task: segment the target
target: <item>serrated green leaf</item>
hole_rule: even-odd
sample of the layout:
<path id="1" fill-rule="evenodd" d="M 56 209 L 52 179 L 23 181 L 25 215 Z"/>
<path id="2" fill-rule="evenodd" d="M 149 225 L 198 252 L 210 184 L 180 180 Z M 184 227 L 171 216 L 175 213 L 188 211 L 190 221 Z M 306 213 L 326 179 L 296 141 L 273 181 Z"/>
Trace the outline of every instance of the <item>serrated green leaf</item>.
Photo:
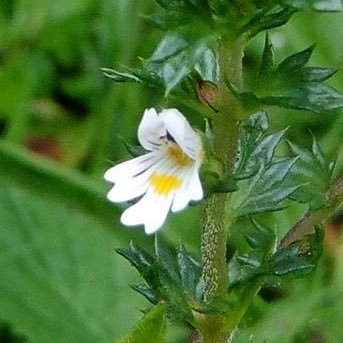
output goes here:
<path id="1" fill-rule="evenodd" d="M 299 276 L 306 275 L 314 269 L 318 260 L 322 253 L 322 245 L 324 234 L 322 230 L 317 228 L 315 233 L 307 236 L 303 240 L 294 242 L 288 246 L 279 249 L 273 256 L 269 262 L 269 271 L 277 276 L 285 276 L 292 274 L 295 276 Z"/>
<path id="2" fill-rule="evenodd" d="M 300 70 L 298 70 L 295 76 L 295 77 L 304 82 L 322 82 L 333 76 L 337 71 L 337 70 L 329 68 L 313 67 L 305 67 Z"/>
<path id="3" fill-rule="evenodd" d="M 155 304 L 159 301 L 158 300 L 156 296 L 155 293 L 150 287 L 145 284 L 139 284 L 137 285 L 132 285 L 131 288 L 142 295 L 149 301 L 153 304 Z"/>
<path id="4" fill-rule="evenodd" d="M 242 31 L 247 32 L 250 38 L 251 38 L 257 34 L 262 31 L 281 26 L 287 23 L 296 11 L 297 10 L 289 6 L 285 7 L 275 6 L 271 10 L 267 11 L 262 10 L 256 11 L 256 15 L 243 27 Z"/>
<path id="5" fill-rule="evenodd" d="M 322 252 L 322 244 L 324 235 L 322 230 L 317 229 L 314 234 L 306 236 L 303 240 L 295 242 L 285 248 L 281 248 L 274 253 L 265 254 L 262 249 L 255 249 L 241 256 L 234 257 L 229 264 L 229 273 L 230 287 L 233 288 L 247 285 L 247 283 L 258 282 L 267 284 L 278 282 L 284 278 L 294 278 L 306 275 L 314 269 Z"/>
<path id="6" fill-rule="evenodd" d="M 129 248 L 119 248 L 115 251 L 126 259 L 141 273 L 148 267 L 150 267 L 154 262 L 154 258 L 147 252 L 143 249 L 139 247 L 135 246 L 133 242 L 131 242 Z"/>
<path id="7" fill-rule="evenodd" d="M 166 308 L 164 304 L 158 304 L 149 311 L 144 316 L 133 328 L 129 333 L 117 341 L 117 343 L 144 343 L 152 341 L 158 343 L 166 343 Z"/>
<path id="8" fill-rule="evenodd" d="M 122 256 L 130 262 L 144 279 L 155 293 L 156 297 L 160 300 L 160 294 L 159 292 L 161 288 L 160 279 L 160 272 L 159 267 L 157 262 L 156 264 L 156 259 L 143 249 L 134 245 L 132 241 L 129 248 L 122 248 L 116 249 L 116 252 Z"/>
<path id="9" fill-rule="evenodd" d="M 336 71 L 330 68 L 310 67 L 305 66 L 312 54 L 314 46 L 311 47 L 290 56 L 283 60 L 274 70 L 270 70 L 269 73 L 260 73 L 257 83 L 258 87 L 256 94 L 252 92 L 248 92 L 235 94 L 247 109 L 251 105 L 256 106 L 260 104 L 272 105 L 287 108 L 292 108 L 302 110 L 308 110 L 319 113 L 336 110 L 343 107 L 343 94 L 334 88 L 321 83 L 333 75 Z"/>
<path id="10" fill-rule="evenodd" d="M 247 241 L 251 248 L 256 249 L 263 251 L 263 256 L 269 255 L 274 248 L 276 244 L 276 239 L 277 239 L 275 231 L 264 225 L 255 219 L 251 219 L 253 225 L 255 229 L 254 231 L 250 233 L 245 235 Z"/>
<path id="11" fill-rule="evenodd" d="M 287 74 L 287 73 L 296 71 L 300 69 L 306 65 L 310 58 L 312 54 L 314 49 L 314 45 L 313 45 L 308 48 L 304 50 L 294 54 L 284 59 L 278 66 L 276 70 L 276 73 L 283 73 Z"/>
<path id="12" fill-rule="evenodd" d="M 156 258 L 163 271 L 161 277 L 166 279 L 162 280 L 163 286 L 170 286 L 179 284 L 180 279 L 178 271 L 177 256 L 176 251 L 168 246 L 163 240 L 156 235 L 155 238 L 155 252 Z"/>
<path id="13" fill-rule="evenodd" d="M 285 207 L 284 206 L 283 201 L 289 197 L 299 186 L 285 181 L 286 176 L 290 171 L 296 160 L 297 159 L 286 159 L 272 163 L 270 166 L 266 167 L 262 165 L 259 171 L 251 179 L 243 180 L 239 185 L 239 191 L 232 194 L 232 202 L 233 212 L 237 216 L 243 216 L 270 211 L 277 211 Z"/>
<path id="14" fill-rule="evenodd" d="M 178 261 L 179 271 L 184 291 L 185 291 L 190 298 L 194 299 L 196 295 L 196 287 L 199 281 L 201 273 L 201 269 L 199 264 L 194 259 L 186 250 L 183 244 L 180 245 L 178 252 Z"/>
<path id="15" fill-rule="evenodd" d="M 162 81 L 166 90 L 166 95 L 182 81 L 187 76 L 195 69 L 202 79 L 213 83 L 217 82 L 218 74 L 218 65 L 216 57 L 211 47 L 210 43 L 211 39 L 208 37 L 200 36 L 196 33 L 185 32 L 173 32 L 164 37 L 158 46 L 150 59 L 145 62 L 144 69 L 158 76 Z"/>
<path id="16" fill-rule="evenodd" d="M 261 165 L 268 165 L 271 161 L 276 147 L 284 135 L 284 131 L 264 137 L 264 133 L 268 127 L 268 118 L 266 112 L 262 112 L 251 116 L 243 126 L 243 130 L 240 137 L 239 144 L 239 152 L 237 161 L 235 167 L 234 175 L 236 179 L 245 179 L 257 173 Z"/>
<path id="17" fill-rule="evenodd" d="M 183 50 L 188 46 L 188 44 L 184 37 L 182 35 L 175 33 L 171 33 L 163 38 L 155 50 L 150 58 L 150 62 L 163 62 L 167 60 L 169 58 L 179 53 Z"/>
<path id="18" fill-rule="evenodd" d="M 316 82 L 310 82 L 312 83 L 297 84 L 299 85 L 289 89 L 283 96 L 265 97 L 260 99 L 262 103 L 286 108 L 292 108 L 302 110 L 307 110 L 319 113 L 330 111 L 337 110 L 343 107 L 343 94 L 332 87 Z"/>
<path id="19" fill-rule="evenodd" d="M 313 139 L 312 151 L 302 148 L 290 142 L 288 144 L 292 154 L 299 156 L 299 157 L 290 174 L 288 181 L 291 183 L 298 183 L 299 187 L 290 197 L 294 200 L 303 203 L 309 203 L 311 208 L 316 208 L 325 206 L 326 202 L 326 196 L 325 194 L 330 185 L 332 174 L 333 164 L 328 161 L 324 155 L 315 139 Z"/>

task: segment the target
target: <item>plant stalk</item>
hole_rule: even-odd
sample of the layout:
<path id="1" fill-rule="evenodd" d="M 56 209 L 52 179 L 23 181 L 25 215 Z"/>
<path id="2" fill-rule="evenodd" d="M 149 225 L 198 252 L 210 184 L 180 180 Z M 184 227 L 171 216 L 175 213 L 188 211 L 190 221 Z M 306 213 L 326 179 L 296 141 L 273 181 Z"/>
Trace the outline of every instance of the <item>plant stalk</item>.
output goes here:
<path id="1" fill-rule="evenodd" d="M 313 231 L 314 227 L 321 224 L 325 221 L 332 215 L 338 211 L 343 205 L 343 176 L 341 176 L 330 188 L 326 193 L 326 197 L 328 201 L 329 206 L 322 208 L 313 210 L 309 210 L 300 221 L 296 223 L 281 241 L 279 246 L 283 247 L 287 246 L 293 242 L 300 239 L 309 234 Z"/>
<path id="2" fill-rule="evenodd" d="M 242 61 L 245 42 L 244 37 L 235 38 L 227 37 L 221 39 L 218 43 L 218 54 L 221 78 L 214 99 L 214 108 L 219 109 L 213 119 L 214 149 L 218 158 L 222 161 L 226 175 L 231 175 L 236 158 L 239 134 L 239 127 L 242 109 L 240 103 L 228 90 L 225 83 L 226 78 L 238 88 L 242 88 Z M 229 228 L 231 221 L 226 210 L 229 196 L 224 193 L 216 193 L 206 200 L 204 205 L 201 244 L 203 271 L 202 277 L 204 282 L 204 301 L 210 305 L 223 303 L 228 297 L 228 275 L 226 259 L 226 247 Z M 199 315 L 197 319 L 204 343 L 226 343 L 230 334 L 230 329 L 228 329 L 226 315 L 212 313 Z"/>

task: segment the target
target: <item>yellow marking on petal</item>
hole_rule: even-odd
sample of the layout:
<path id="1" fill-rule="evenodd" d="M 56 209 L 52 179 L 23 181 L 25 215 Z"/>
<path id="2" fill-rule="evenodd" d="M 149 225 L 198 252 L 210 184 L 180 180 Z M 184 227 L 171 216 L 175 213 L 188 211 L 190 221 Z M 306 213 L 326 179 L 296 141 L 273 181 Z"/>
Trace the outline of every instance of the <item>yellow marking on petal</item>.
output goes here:
<path id="1" fill-rule="evenodd" d="M 168 146 L 167 150 L 170 157 L 174 160 L 176 164 L 183 167 L 188 165 L 192 163 L 192 159 L 186 154 L 185 153 L 180 147 L 175 144 L 172 144 Z"/>
<path id="2" fill-rule="evenodd" d="M 150 185 L 154 188 L 155 192 L 159 194 L 160 195 L 167 196 L 170 192 L 171 191 L 180 188 L 182 184 L 182 180 L 179 177 L 172 175 L 154 173 L 150 176 L 149 181 Z"/>

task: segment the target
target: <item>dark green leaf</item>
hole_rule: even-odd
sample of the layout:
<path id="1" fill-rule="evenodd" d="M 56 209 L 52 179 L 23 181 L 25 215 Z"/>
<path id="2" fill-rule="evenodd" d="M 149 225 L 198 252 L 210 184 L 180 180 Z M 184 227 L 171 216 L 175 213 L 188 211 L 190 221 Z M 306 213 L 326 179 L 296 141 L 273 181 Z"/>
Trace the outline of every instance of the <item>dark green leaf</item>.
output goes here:
<path id="1" fill-rule="evenodd" d="M 272 70 L 274 66 L 274 55 L 273 46 L 268 33 L 267 33 L 265 37 L 264 51 L 263 52 L 262 59 L 259 72 L 259 77 L 264 79 L 265 77 L 266 79 L 266 74 L 268 75 Z"/>
<path id="2" fill-rule="evenodd" d="M 199 281 L 201 273 L 201 269 L 199 263 L 197 263 L 191 255 L 186 251 L 186 250 L 182 243 L 179 248 L 178 255 L 178 261 L 179 271 L 184 290 L 190 297 L 194 299 L 196 295 L 196 287 Z"/>
<path id="3" fill-rule="evenodd" d="M 125 258 L 141 273 L 148 267 L 150 267 L 154 262 L 154 258 L 148 253 L 143 249 L 134 245 L 132 241 L 129 248 L 120 248 L 116 249 L 116 252 Z"/>
<path id="4" fill-rule="evenodd" d="M 332 76 L 338 71 L 333 69 L 328 68 L 314 67 L 305 67 L 300 70 L 297 71 L 297 78 L 305 82 L 322 82 L 326 80 Z"/>
<path id="5" fill-rule="evenodd" d="M 159 291 L 161 287 L 160 282 L 160 270 L 155 258 L 153 257 L 143 249 L 136 246 L 131 242 L 129 248 L 124 248 L 116 249 L 116 252 L 128 260 L 136 269 L 139 273 L 144 279 L 155 293 L 157 298 L 160 296 Z"/>
<path id="6" fill-rule="evenodd" d="M 277 237 L 275 231 L 257 221 L 258 220 L 252 219 L 251 219 L 255 229 L 252 233 L 244 235 L 247 241 L 251 248 L 256 249 L 262 250 L 264 252 L 264 256 L 265 256 L 271 252 L 275 246 Z"/>
<path id="7" fill-rule="evenodd" d="M 233 258 L 229 264 L 229 273 L 230 287 L 246 286 L 247 283 L 253 282 L 257 283 L 257 278 L 262 283 L 272 283 L 279 282 L 284 278 L 294 278 L 306 275 L 314 269 L 322 253 L 322 245 L 324 234 L 322 230 L 317 229 L 315 233 L 307 236 L 302 241 L 297 241 L 286 247 L 278 250 L 272 255 L 273 245 L 270 246 L 269 253 L 262 252 L 263 247 L 257 248 L 243 255 Z M 268 228 L 263 227 L 264 232 Z"/>
<path id="8" fill-rule="evenodd" d="M 324 155 L 315 139 L 313 139 L 312 151 L 302 148 L 290 142 L 288 144 L 290 149 L 293 154 L 299 156 L 299 157 L 292 170 L 287 181 L 293 184 L 298 183 L 299 187 L 290 197 L 293 199 L 302 203 L 309 203 L 311 208 L 316 208 L 325 206 L 326 202 L 326 198 L 325 194 L 328 189 L 329 188 L 334 164 L 329 162 Z"/>
<path id="9" fill-rule="evenodd" d="M 243 128 L 239 142 L 239 151 L 234 174 L 236 179 L 244 179 L 256 174 L 262 165 L 268 165 L 271 161 L 276 147 L 284 135 L 284 131 L 264 137 L 265 132 L 269 127 L 267 112 L 262 112 L 252 115 L 243 126 Z"/>
<path id="10" fill-rule="evenodd" d="M 290 72 L 296 71 L 300 69 L 306 65 L 310 58 L 313 52 L 314 48 L 314 46 L 313 45 L 308 48 L 302 51 L 292 55 L 283 60 L 278 66 L 276 70 L 276 73 L 284 73 L 286 74 Z"/>
<path id="11" fill-rule="evenodd" d="M 343 94 L 334 88 L 322 83 L 333 75 L 336 71 L 330 68 L 310 67 L 305 66 L 313 53 L 314 45 L 302 51 L 292 55 L 283 60 L 274 70 L 271 70 L 270 63 L 267 71 L 259 73 L 259 78 L 256 83 L 257 87 L 257 92 L 234 93 L 235 95 L 243 104 L 247 108 L 260 104 L 272 105 L 287 108 L 292 108 L 302 110 L 308 110 L 319 113 L 336 110 L 343 107 Z M 272 47 L 271 42 L 266 40 L 264 54 L 271 54 Z M 267 62 L 262 60 L 261 70 L 264 71 Z"/>
<path id="12" fill-rule="evenodd" d="M 292 16 L 297 10 L 289 6 L 285 7 L 276 6 L 269 11 L 259 10 L 261 11 L 256 11 L 256 15 L 243 27 L 242 31 L 248 33 L 250 38 L 262 31 L 281 26 L 287 23 Z"/>
<path id="13" fill-rule="evenodd" d="M 270 272 L 277 276 L 286 276 L 290 274 L 298 276 L 306 275 L 314 269 L 318 260 L 322 253 L 322 244 L 324 236 L 323 230 L 317 228 L 314 234 L 308 235 L 302 240 L 294 242 L 287 247 L 281 248 L 275 253 L 269 262 L 269 268 Z"/>
<path id="14" fill-rule="evenodd" d="M 162 40 L 149 60 L 145 62 L 144 69 L 158 76 L 162 81 L 166 90 L 166 95 L 182 81 L 187 76 L 195 69 L 203 80 L 209 81 L 215 83 L 218 76 L 218 67 L 216 57 L 211 47 L 209 39 L 196 33 L 184 32 L 174 32 L 169 34 Z"/>
<path id="15" fill-rule="evenodd" d="M 158 299 L 157 299 L 154 291 L 149 287 L 145 284 L 140 284 L 138 285 L 132 285 L 131 288 L 142 295 L 149 301 L 153 304 L 156 304 L 158 301 Z"/>
<path id="16" fill-rule="evenodd" d="M 299 186 L 284 182 L 284 179 L 291 169 L 296 159 L 289 159 L 274 163 L 267 169 L 261 168 L 259 172 L 250 180 L 250 184 L 245 189 L 245 195 L 238 207 L 235 208 L 237 215 L 242 216 L 269 211 L 277 211 L 285 207 L 283 201 L 291 195 Z"/>
<path id="17" fill-rule="evenodd" d="M 142 343 L 151 342 L 153 337 L 153 342 L 160 343 L 166 343 L 166 308 L 164 304 L 158 304 L 149 311 L 144 316 L 133 328 L 129 333 L 117 341 L 117 343 Z"/>
<path id="18" fill-rule="evenodd" d="M 162 274 L 160 275 L 163 286 L 169 287 L 175 285 L 179 284 L 180 279 L 178 271 L 177 256 L 176 251 L 168 246 L 163 240 L 156 235 L 155 238 L 155 252 L 156 258 L 159 264 L 162 268 Z"/>
<path id="19" fill-rule="evenodd" d="M 309 110 L 318 113 L 329 111 L 337 110 L 343 107 L 343 94 L 335 89 L 326 85 L 315 82 L 310 83 L 304 83 L 289 89 L 283 96 L 273 96 L 265 97 L 260 99 L 262 103 L 286 108 L 292 108 L 302 110 Z"/>

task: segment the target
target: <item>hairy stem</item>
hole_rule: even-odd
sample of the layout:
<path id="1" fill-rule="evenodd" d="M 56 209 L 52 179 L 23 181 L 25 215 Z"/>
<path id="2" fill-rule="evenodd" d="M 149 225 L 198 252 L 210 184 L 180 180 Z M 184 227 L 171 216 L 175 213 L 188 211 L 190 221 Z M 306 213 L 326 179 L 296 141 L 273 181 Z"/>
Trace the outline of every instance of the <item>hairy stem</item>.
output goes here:
<path id="1" fill-rule="evenodd" d="M 313 228 L 317 225 L 319 225 L 325 221 L 339 209 L 343 206 L 343 175 L 334 183 L 326 193 L 326 197 L 328 201 L 329 206 L 322 208 L 313 210 L 309 210 L 300 221 L 296 223 L 280 242 L 280 247 L 284 247 L 287 246 L 293 242 L 302 238 L 312 232 Z"/>
<path id="2" fill-rule="evenodd" d="M 239 130 L 239 119 L 241 115 L 241 106 L 237 99 L 229 92 L 225 84 L 225 78 L 229 79 L 236 87 L 241 88 L 242 84 L 242 60 L 245 40 L 241 38 L 233 40 L 229 38 L 222 39 L 219 43 L 218 51 L 221 77 L 215 99 L 214 107 L 218 110 L 213 119 L 214 149 L 218 157 L 222 160 L 226 174 L 230 175 L 236 158 Z M 205 302 L 218 304 L 228 298 L 228 283 L 226 257 L 226 246 L 229 226 L 231 221 L 226 212 L 228 198 L 228 194 L 215 194 L 205 202 L 203 214 L 202 239 L 201 247 L 203 267 L 204 297 Z M 203 337 L 203 343 L 225 343 L 230 335 L 225 316 L 217 314 L 204 314 L 198 317 L 200 330 Z"/>

